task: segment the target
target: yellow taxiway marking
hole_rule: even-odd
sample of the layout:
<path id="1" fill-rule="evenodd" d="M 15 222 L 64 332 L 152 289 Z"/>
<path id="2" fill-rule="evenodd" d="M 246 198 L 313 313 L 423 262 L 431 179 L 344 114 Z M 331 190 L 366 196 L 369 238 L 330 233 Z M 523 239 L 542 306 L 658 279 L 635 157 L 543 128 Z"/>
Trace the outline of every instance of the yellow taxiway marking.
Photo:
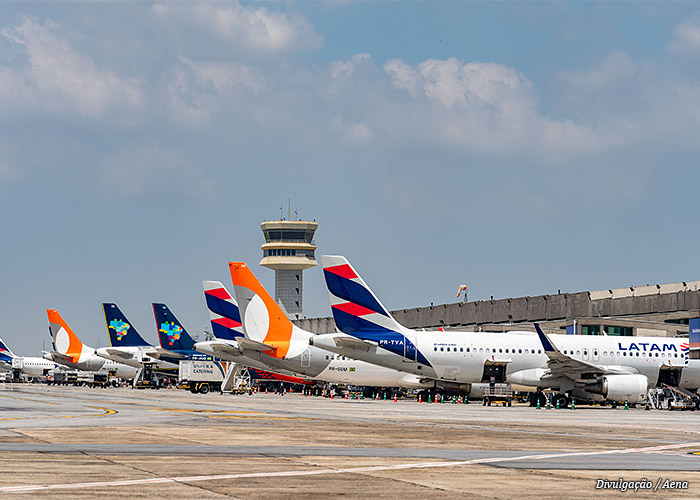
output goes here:
<path id="1" fill-rule="evenodd" d="M 297 420 L 302 421 L 311 420 L 313 419 L 301 417 L 283 417 L 259 416 L 230 415 L 205 415 L 210 418 L 235 419 L 249 419 L 272 420 Z"/>
<path id="2" fill-rule="evenodd" d="M 52 402 L 33 399 L 28 398 L 24 398 L 13 396 L 6 395 L 2 394 L 1 397 L 9 398 L 19 400 L 35 402 L 46 404 L 55 405 L 59 405 L 59 403 Z"/>
<path id="3" fill-rule="evenodd" d="M 150 411 L 157 411 L 181 413 L 190 413 L 201 414 L 204 416 L 211 418 L 247 419 L 289 420 L 312 420 L 308 418 L 290 417 L 278 417 L 270 416 L 265 412 L 261 412 L 237 410 L 223 410 L 189 409 L 163 408 L 151 408 Z"/>
<path id="4" fill-rule="evenodd" d="M 14 417 L 0 418 L 0 421 L 4 421 L 26 419 L 45 419 L 68 418 L 95 417 L 107 416 L 119 413 L 115 410 L 95 406 L 85 405 L 85 406 L 103 411 L 103 413 L 82 415 L 70 415 L 48 416 L 28 416 Z"/>
<path id="5" fill-rule="evenodd" d="M 178 412 L 189 413 L 219 414 L 256 414 L 265 415 L 265 412 L 248 411 L 238 410 L 219 410 L 197 409 L 189 409 L 167 408 L 151 408 L 150 411 Z"/>

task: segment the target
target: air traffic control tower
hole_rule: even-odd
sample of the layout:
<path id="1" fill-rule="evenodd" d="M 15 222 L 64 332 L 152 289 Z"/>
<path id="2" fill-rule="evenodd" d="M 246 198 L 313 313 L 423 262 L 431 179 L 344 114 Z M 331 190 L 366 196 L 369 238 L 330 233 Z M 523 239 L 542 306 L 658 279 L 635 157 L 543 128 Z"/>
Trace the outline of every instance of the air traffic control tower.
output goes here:
<path id="1" fill-rule="evenodd" d="M 315 256 L 316 245 L 312 242 L 318 222 L 282 220 L 266 221 L 260 224 L 266 241 L 262 246 L 263 256 L 260 265 L 275 270 L 275 300 L 283 305 L 290 319 L 302 319 L 303 275 L 304 270 L 318 265 Z"/>

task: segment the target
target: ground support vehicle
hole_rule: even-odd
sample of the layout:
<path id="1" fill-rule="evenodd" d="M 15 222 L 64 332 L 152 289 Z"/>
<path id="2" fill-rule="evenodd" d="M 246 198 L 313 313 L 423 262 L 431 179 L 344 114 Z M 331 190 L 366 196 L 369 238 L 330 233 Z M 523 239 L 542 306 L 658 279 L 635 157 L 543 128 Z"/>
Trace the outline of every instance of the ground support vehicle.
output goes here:
<path id="1" fill-rule="evenodd" d="M 666 384 L 662 384 L 667 410 L 689 410 L 694 411 L 700 407 L 700 396 L 682 388 L 673 386 Z"/>
<path id="2" fill-rule="evenodd" d="M 514 398 L 514 394 L 509 384 L 492 384 L 483 389 L 483 406 L 490 406 L 495 403 L 496 404 L 500 403 L 504 406 L 512 406 L 512 402 Z"/>
<path id="3" fill-rule="evenodd" d="M 155 362 L 143 362 L 141 367 L 133 380 L 133 388 L 140 389 L 150 388 L 153 389 L 159 389 L 159 381 L 154 369 Z"/>
<path id="4" fill-rule="evenodd" d="M 228 366 L 226 362 L 198 360 L 184 360 L 179 363 L 178 383 L 180 387 L 187 388 L 193 393 L 198 393 L 205 394 L 213 390 L 220 391 L 225 378 Z"/>

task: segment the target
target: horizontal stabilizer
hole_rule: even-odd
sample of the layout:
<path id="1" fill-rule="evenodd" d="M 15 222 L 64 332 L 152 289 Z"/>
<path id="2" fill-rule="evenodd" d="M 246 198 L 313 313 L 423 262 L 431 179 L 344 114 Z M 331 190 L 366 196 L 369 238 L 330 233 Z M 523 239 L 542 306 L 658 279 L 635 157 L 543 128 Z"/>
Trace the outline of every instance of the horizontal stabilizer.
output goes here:
<path id="1" fill-rule="evenodd" d="M 214 353 L 218 355 L 221 354 L 226 354 L 234 356 L 241 356 L 241 349 L 237 348 L 230 344 L 221 342 L 221 343 L 214 342 L 210 342 L 209 346 Z"/>
<path id="2" fill-rule="evenodd" d="M 105 351 L 111 356 L 113 356 L 128 360 L 133 358 L 133 353 L 129 352 L 126 352 L 120 349 L 114 348 L 105 348 Z"/>
<path id="3" fill-rule="evenodd" d="M 371 341 L 362 340 L 352 337 L 339 336 L 333 339 L 337 347 L 344 347 L 351 348 L 364 351 L 369 351 L 373 347 L 377 347 L 379 343 Z"/>
<path id="4" fill-rule="evenodd" d="M 156 346 L 155 348 L 156 352 L 154 353 L 149 351 L 149 352 L 144 353 L 157 359 L 160 358 L 165 357 L 181 359 L 186 359 L 188 356 L 173 351 Z"/>
<path id="5" fill-rule="evenodd" d="M 63 362 L 74 363 L 74 358 L 71 356 L 62 354 L 55 351 L 48 351 L 48 353 L 54 361 L 59 362 Z"/>
<path id="6" fill-rule="evenodd" d="M 252 350 L 264 352 L 268 352 L 275 351 L 276 347 L 260 342 L 242 337 L 237 339 L 237 341 L 242 349 L 247 350 Z"/>

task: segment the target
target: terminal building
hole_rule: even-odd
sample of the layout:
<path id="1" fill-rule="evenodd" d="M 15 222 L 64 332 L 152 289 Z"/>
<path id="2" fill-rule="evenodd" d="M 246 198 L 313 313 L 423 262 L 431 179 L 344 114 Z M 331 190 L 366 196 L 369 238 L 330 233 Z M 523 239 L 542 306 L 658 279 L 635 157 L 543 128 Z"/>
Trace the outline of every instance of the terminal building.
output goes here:
<path id="1" fill-rule="evenodd" d="M 396 310 L 391 313 L 400 324 L 413 329 L 442 329 L 492 332 L 515 330 L 535 330 L 531 323 L 538 322 L 547 332 L 586 335 L 685 337 L 689 334 L 689 319 L 700 317 L 700 281 L 582 292 L 443 304 L 425 307 Z M 326 333 L 336 331 L 332 317 L 301 320 L 297 322 L 298 326 L 315 333 Z"/>
<path id="2" fill-rule="evenodd" d="M 295 221 L 281 220 L 261 222 L 261 229 L 264 235 L 265 241 L 261 248 L 263 252 L 263 257 L 259 265 L 275 270 L 275 300 L 282 305 L 289 318 L 293 320 L 299 320 L 303 317 L 302 313 L 303 305 L 303 270 L 319 265 L 315 258 L 316 245 L 313 240 L 318 223 L 314 221 Z"/>

